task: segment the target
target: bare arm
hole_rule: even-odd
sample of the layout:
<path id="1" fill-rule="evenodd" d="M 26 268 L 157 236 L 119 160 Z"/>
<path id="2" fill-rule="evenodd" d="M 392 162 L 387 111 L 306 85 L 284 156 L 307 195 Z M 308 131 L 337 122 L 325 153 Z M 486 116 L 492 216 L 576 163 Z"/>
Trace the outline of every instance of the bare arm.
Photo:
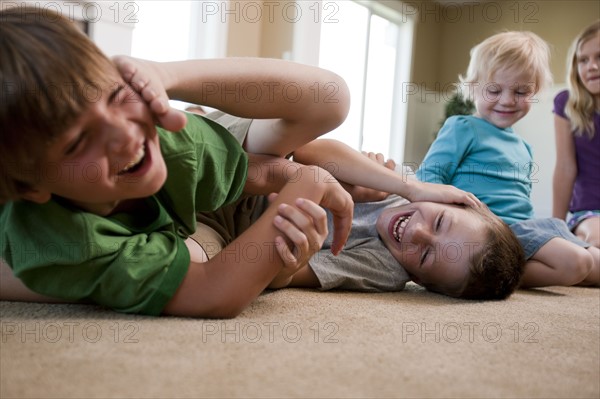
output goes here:
<path id="1" fill-rule="evenodd" d="M 554 115 L 556 151 L 556 160 L 553 178 L 553 217 L 565 219 L 568 211 L 575 179 L 577 175 L 576 153 L 569 121 L 557 115 Z"/>
<path id="2" fill-rule="evenodd" d="M 257 119 L 252 125 L 243 147 L 249 152 L 285 156 L 300 146 L 333 129 L 343 122 L 349 110 L 350 98 L 348 87 L 343 79 L 335 73 L 316 67 L 280 60 L 248 57 L 244 58 L 210 59 L 161 63 L 134 59 L 127 57 L 116 57 L 115 61 L 125 79 L 140 89 L 141 94 L 155 112 L 166 106 L 167 94 L 171 98 L 209 106 L 240 117 Z"/>
<path id="3" fill-rule="evenodd" d="M 345 191 L 330 181 L 331 176 L 313 166 L 304 166 L 296 180 L 289 182 L 280 192 L 276 199 L 265 212 L 251 227 L 216 256 L 205 263 L 192 263 L 187 274 L 175 295 L 164 309 L 164 313 L 173 315 L 207 317 L 233 317 L 240 313 L 246 306 L 260 294 L 280 271 L 284 264 L 275 249 L 276 237 L 281 235 L 272 222 L 277 214 L 277 205 L 285 203 L 292 207 L 296 198 L 302 197 L 319 204 L 343 203 L 350 199 L 334 199 L 330 197 Z M 244 259 L 247 248 L 259 248 L 252 259 Z M 315 175 L 320 177 L 315 180 Z"/>
<path id="4" fill-rule="evenodd" d="M 66 302 L 59 299 L 49 297 L 33 292 L 28 288 L 16 277 L 14 275 L 12 270 L 6 262 L 2 259 L 0 259 L 0 300 L 31 302 L 57 303 Z"/>
<path id="5" fill-rule="evenodd" d="M 409 178 L 405 175 L 399 174 L 372 160 L 339 141 L 326 139 L 318 139 L 305 145 L 294 152 L 294 160 L 301 163 L 320 166 L 328 171 L 339 180 L 349 184 L 366 187 L 385 192 L 397 194 L 411 201 L 430 201 L 450 203 L 462 203 L 473 206 L 477 206 L 479 202 L 474 195 L 470 194 L 451 186 L 425 183 Z"/>

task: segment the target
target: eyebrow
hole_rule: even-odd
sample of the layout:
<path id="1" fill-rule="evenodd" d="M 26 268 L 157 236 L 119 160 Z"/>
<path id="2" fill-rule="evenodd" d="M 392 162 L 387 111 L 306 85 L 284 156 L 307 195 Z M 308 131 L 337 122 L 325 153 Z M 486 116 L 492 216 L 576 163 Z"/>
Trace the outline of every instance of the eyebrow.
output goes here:
<path id="1" fill-rule="evenodd" d="M 125 87 L 125 85 L 123 84 L 118 84 L 116 88 L 111 92 L 107 100 L 107 104 L 112 104 L 116 99 L 118 95 Z"/>

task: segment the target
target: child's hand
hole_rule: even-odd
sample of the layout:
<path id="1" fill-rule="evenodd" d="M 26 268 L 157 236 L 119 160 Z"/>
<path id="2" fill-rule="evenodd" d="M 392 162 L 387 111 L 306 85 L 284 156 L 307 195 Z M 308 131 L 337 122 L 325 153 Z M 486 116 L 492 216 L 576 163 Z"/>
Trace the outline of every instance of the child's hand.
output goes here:
<path id="1" fill-rule="evenodd" d="M 334 255 L 338 255 L 343 248 L 348 238 L 352 226 L 354 203 L 350 194 L 332 177 L 331 177 L 327 184 L 328 189 L 321 201 L 320 205 L 326 208 L 332 213 L 334 229 L 333 236 L 333 241 L 331 247 L 331 251 Z"/>
<path id="2" fill-rule="evenodd" d="M 318 205 L 311 201 L 299 198 L 296 202 L 296 206 L 300 209 L 281 203 L 278 208 L 278 214 L 274 220 L 275 227 L 282 232 L 283 236 L 276 237 L 276 249 L 284 264 L 282 271 L 276 276 L 268 288 L 281 288 L 287 286 L 296 272 L 308 263 L 311 256 L 321 248 L 328 232 L 326 212 Z"/>
<path id="3" fill-rule="evenodd" d="M 406 196 L 410 202 L 425 201 L 454 204 L 462 204 L 473 207 L 479 207 L 481 204 L 480 200 L 473 194 L 459 189 L 450 185 L 437 184 L 414 181 L 415 185 L 410 196 Z"/>
<path id="4" fill-rule="evenodd" d="M 160 72 L 152 62 L 125 56 L 117 56 L 112 59 L 123 79 L 147 102 L 150 109 L 155 116 L 157 123 L 164 128 L 171 131 L 177 131 L 185 127 L 187 121 L 184 113 L 169 106 L 168 98 Z"/>

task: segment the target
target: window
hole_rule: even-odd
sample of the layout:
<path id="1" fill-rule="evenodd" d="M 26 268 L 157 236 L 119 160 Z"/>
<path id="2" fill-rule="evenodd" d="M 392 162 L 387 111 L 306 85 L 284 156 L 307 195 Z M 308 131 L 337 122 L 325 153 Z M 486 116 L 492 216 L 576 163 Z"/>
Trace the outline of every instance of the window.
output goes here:
<path id="1" fill-rule="evenodd" d="M 219 18 L 207 18 L 206 14 L 214 5 L 215 1 L 207 1 L 193 0 L 191 1 L 138 1 L 137 22 L 133 31 L 132 46 L 132 56 L 157 61 L 172 61 L 197 58 L 216 58 L 225 56 L 226 24 L 220 23 Z M 185 108 L 188 104 L 175 101 L 171 101 L 172 106 L 179 108 Z"/>
<path id="2" fill-rule="evenodd" d="M 322 1 L 320 22 L 318 27 L 305 26 L 300 29 L 313 29 L 318 31 L 318 65 L 341 75 L 349 85 L 352 98 L 351 110 L 347 119 L 341 127 L 326 135 L 344 142 L 357 150 L 364 150 L 384 153 L 398 162 L 403 161 L 407 106 L 406 101 L 402 101 L 402 82 L 409 81 L 411 61 L 413 25 L 407 17 L 374 1 L 365 2 L 347 1 Z M 295 36 L 301 35 L 312 36 L 296 29 Z M 306 58 L 306 44 L 298 46 L 304 50 L 302 56 Z M 295 61 L 306 61 L 294 56 Z"/>
<path id="3" fill-rule="evenodd" d="M 194 0 L 190 1 L 138 1 L 137 23 L 133 32 L 132 56 L 159 61 L 170 61 L 194 58 L 216 58 L 225 56 L 226 24 L 222 24 L 218 18 L 208 18 L 206 14 L 214 5 L 215 1 Z"/>

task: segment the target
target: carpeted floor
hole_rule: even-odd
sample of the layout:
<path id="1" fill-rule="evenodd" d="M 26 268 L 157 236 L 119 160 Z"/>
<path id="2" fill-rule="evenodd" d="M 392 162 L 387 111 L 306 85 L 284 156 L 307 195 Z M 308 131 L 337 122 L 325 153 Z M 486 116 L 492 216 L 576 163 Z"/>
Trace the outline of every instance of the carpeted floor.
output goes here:
<path id="1" fill-rule="evenodd" d="M 473 302 L 453 299 L 427 292 L 412 283 L 405 292 L 384 294 L 283 290 L 264 294 L 236 320 L 206 320 L 175 318 L 156 318 L 122 315 L 93 306 L 34 304 L 0 302 L 0 398 L 200 398 L 209 397 L 278 398 L 282 397 L 323 398 L 501 398 L 600 398 L 600 289 L 560 287 L 517 292 L 509 300 L 497 302 Z"/>

